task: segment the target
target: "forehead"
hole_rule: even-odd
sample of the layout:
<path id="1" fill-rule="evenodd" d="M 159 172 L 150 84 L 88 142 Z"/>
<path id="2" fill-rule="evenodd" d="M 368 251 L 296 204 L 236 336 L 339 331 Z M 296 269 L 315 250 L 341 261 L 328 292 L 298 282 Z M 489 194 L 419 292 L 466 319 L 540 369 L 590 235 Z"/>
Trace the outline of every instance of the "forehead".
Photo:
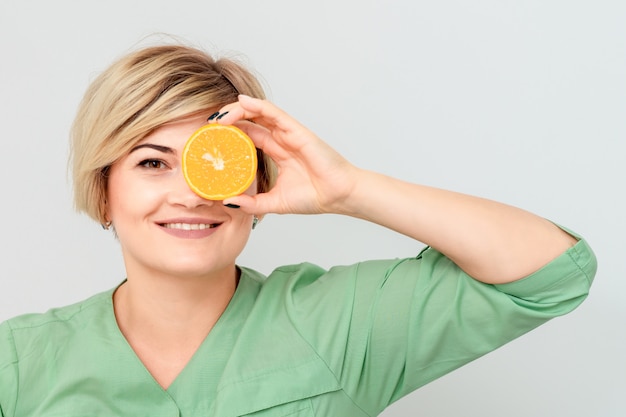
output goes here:
<path id="1" fill-rule="evenodd" d="M 182 148 L 188 139 L 195 131 L 206 123 L 206 116 L 199 116 L 169 123 L 158 128 L 145 137 L 136 144 L 139 145 L 150 143 L 178 148 Z"/>

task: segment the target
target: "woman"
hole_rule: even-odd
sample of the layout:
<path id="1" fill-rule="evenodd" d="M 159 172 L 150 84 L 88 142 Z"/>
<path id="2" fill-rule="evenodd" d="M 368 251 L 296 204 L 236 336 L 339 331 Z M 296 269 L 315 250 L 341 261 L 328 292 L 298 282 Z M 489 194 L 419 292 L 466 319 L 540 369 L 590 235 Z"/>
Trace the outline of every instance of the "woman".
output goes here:
<path id="1" fill-rule="evenodd" d="M 551 318 L 573 310 L 585 299 L 596 269 L 595 257 L 585 241 L 544 219 L 514 207 L 474 197 L 405 182 L 353 166 L 321 140 L 263 97 L 258 81 L 234 61 L 216 60 L 199 50 L 178 44 L 144 48 L 121 58 L 96 79 L 86 93 L 71 133 L 76 206 L 117 235 L 123 254 L 127 277 L 117 288 L 71 306 L 9 320 L 0 326 L 0 408 L 2 416 L 228 416 L 374 416 L 400 397 L 523 334 Z M 367 262 L 325 270 L 310 264 L 279 267 L 267 277 L 236 263 L 254 225 L 267 213 L 344 214 L 379 224 L 429 245 L 414 258 Z M 220 201 L 207 201 L 192 192 L 182 176 L 180 154 L 188 137 L 208 120 L 238 126 L 249 134 L 259 150 L 259 178 L 243 195 Z"/>

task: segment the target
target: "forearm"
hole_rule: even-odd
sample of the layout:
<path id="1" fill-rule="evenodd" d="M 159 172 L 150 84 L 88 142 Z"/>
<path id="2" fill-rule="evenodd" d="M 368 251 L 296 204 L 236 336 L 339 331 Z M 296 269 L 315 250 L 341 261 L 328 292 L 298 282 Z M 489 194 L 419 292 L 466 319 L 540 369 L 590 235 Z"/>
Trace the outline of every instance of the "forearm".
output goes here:
<path id="1" fill-rule="evenodd" d="M 442 252 L 475 279 L 489 283 L 505 283 L 524 277 L 537 270 L 559 255 L 575 243 L 575 239 L 547 220 L 523 210 L 497 202 L 454 192 L 409 183 L 364 170 L 357 170 L 355 185 L 352 191 L 334 210 L 340 213 L 364 219 L 379 224 L 427 244 Z"/>

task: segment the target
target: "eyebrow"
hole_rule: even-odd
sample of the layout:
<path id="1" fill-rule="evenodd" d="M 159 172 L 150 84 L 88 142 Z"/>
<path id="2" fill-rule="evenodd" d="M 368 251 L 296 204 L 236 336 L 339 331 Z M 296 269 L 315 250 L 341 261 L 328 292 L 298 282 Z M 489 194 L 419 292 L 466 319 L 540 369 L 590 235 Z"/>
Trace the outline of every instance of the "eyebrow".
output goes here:
<path id="1" fill-rule="evenodd" d="M 129 153 L 131 153 L 139 149 L 144 148 L 150 148 L 164 153 L 175 154 L 175 150 L 171 148 L 166 146 L 157 145 L 155 144 L 146 143 L 138 145 L 131 149 Z"/>

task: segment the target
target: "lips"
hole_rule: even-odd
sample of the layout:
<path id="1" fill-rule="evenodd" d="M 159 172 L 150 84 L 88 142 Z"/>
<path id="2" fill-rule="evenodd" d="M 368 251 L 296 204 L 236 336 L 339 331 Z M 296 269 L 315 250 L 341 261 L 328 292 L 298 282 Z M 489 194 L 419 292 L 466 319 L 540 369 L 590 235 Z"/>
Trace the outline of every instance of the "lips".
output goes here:
<path id="1" fill-rule="evenodd" d="M 165 232 L 171 235 L 182 238 L 200 238 L 210 236 L 223 222 L 211 219 L 181 218 L 174 219 L 170 219 L 158 222 L 157 223 Z"/>

